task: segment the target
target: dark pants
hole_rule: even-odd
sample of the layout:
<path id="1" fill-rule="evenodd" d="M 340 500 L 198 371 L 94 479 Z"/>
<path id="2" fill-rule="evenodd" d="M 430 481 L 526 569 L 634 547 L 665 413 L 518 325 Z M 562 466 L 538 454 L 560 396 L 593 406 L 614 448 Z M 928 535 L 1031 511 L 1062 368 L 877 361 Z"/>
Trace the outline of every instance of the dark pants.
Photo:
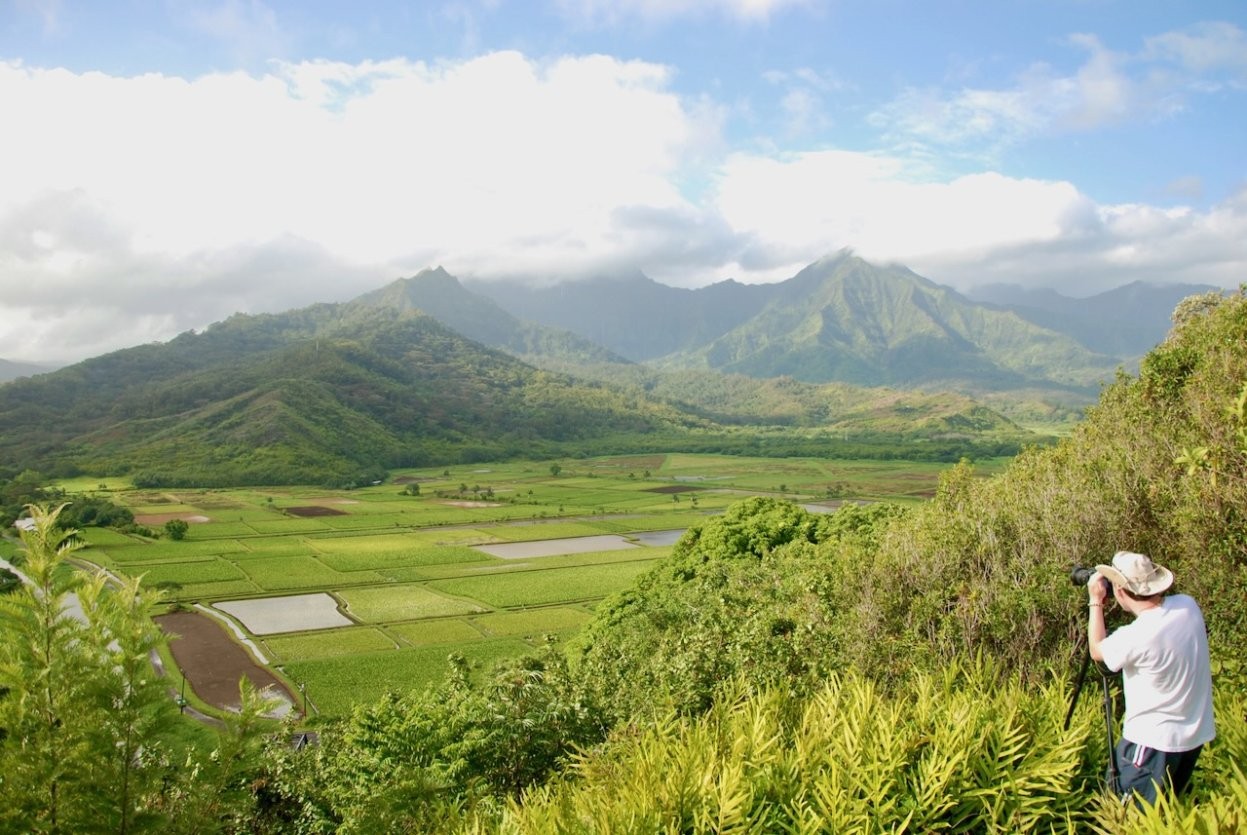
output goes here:
<path id="1" fill-rule="evenodd" d="M 1203 745 L 1184 752 L 1162 752 L 1123 739 L 1116 745 L 1116 756 L 1120 777 L 1120 792 L 1123 799 L 1132 797 L 1139 804 L 1155 804 L 1158 787 L 1171 788 L 1173 797 L 1180 796 L 1187 788 Z"/>

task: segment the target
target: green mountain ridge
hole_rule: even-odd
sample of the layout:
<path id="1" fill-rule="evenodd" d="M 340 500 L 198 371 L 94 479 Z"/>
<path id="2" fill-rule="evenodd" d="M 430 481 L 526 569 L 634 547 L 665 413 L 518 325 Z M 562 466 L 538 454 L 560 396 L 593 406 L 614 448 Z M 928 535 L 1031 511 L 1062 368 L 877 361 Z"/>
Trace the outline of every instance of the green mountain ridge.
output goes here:
<path id="1" fill-rule="evenodd" d="M 1015 286 L 996 284 L 973 288 L 967 295 L 975 302 L 1010 311 L 1039 326 L 1068 334 L 1093 351 L 1135 360 L 1156 346 L 1170 327 L 1172 314 L 1180 301 L 1192 295 L 1221 291 L 1214 286 L 1185 284 L 1158 286 L 1136 281 L 1087 298 L 1069 298 L 1049 289 L 1027 289 Z"/>
<path id="2" fill-rule="evenodd" d="M 803 434 L 791 451 L 820 443 L 811 432 L 880 446 L 915 439 L 1027 438 L 1027 433 L 1002 414 L 1003 400 L 985 406 L 980 394 L 1014 391 L 1076 399 L 1113 373 L 1114 360 L 1085 351 L 1067 336 L 1029 324 L 1012 313 L 978 305 L 901 267 L 878 268 L 846 253 L 813 264 L 786 282 L 758 289 L 724 281 L 709 295 L 680 290 L 666 299 L 700 299 L 692 334 L 727 330 L 703 346 L 641 365 L 566 329 L 524 321 L 439 268 L 400 280 L 346 303 L 314 305 L 280 314 L 236 315 L 198 332 L 97 357 L 55 372 L 0 385 L 0 453 L 11 468 L 38 468 L 57 473 L 124 473 L 151 484 L 361 483 L 399 466 L 566 453 L 569 444 L 653 444 L 654 433 L 711 448 L 735 429 L 789 428 Z M 670 289 L 642 277 L 624 276 L 609 281 L 620 293 L 639 285 L 647 305 Z M 665 328 L 689 309 L 673 303 L 658 318 Z M 598 309 L 612 311 L 615 299 L 599 299 Z M 628 322 L 629 306 L 614 309 Z"/>
<path id="3" fill-rule="evenodd" d="M 353 306 L 424 312 L 466 337 L 520 357 L 569 359 L 582 362 L 630 362 L 621 356 L 569 331 L 522 320 L 509 313 L 492 300 L 466 290 L 460 282 L 441 267 L 422 271 L 413 277 L 396 281 L 350 302 Z"/>
<path id="4" fill-rule="evenodd" d="M 1118 363 L 1114 358 L 1092 354 L 1068 337 L 1026 322 L 1014 314 L 987 309 L 902 267 L 878 268 L 854 256 L 843 255 L 815 263 L 794 277 L 755 317 L 696 352 L 671 356 L 659 361 L 663 367 L 703 367 L 761 377 L 787 375 L 809 382 L 843 381 L 860 384 L 987 389 L 1016 388 L 1038 385 L 1089 393 L 1100 382 L 1110 378 Z"/>
<path id="5" fill-rule="evenodd" d="M 620 433 L 643 433 L 698 425 L 697 419 L 666 406 L 537 369 L 465 338 L 420 312 L 348 306 L 308 308 L 285 316 L 232 317 L 200 334 L 185 334 L 167 344 L 120 351 L 53 373 L 0 386 L 0 453 L 11 466 L 42 467 L 54 472 L 129 473 L 145 484 L 352 483 L 383 477 L 387 468 L 451 460 L 507 457 L 523 450 L 536 455 L 555 444 Z"/>
<path id="6" fill-rule="evenodd" d="M 664 369 L 706 369 L 761 378 L 785 376 L 811 383 L 846 382 L 859 385 L 954 390 L 972 394 L 1016 390 L 1045 390 L 1062 399 L 1087 402 L 1101 384 L 1111 379 L 1124 359 L 1091 351 L 1065 332 L 1035 324 L 1016 313 L 972 301 L 901 266 L 877 267 L 846 251 L 818 261 L 782 283 L 748 286 L 726 281 L 696 291 L 667 288 L 637 273 L 537 289 L 483 282 L 468 285 L 514 313 L 594 339 L 623 356 Z M 657 329 L 677 335 L 659 336 L 638 347 L 636 333 L 649 335 Z M 632 335 L 619 333 L 626 323 Z"/>

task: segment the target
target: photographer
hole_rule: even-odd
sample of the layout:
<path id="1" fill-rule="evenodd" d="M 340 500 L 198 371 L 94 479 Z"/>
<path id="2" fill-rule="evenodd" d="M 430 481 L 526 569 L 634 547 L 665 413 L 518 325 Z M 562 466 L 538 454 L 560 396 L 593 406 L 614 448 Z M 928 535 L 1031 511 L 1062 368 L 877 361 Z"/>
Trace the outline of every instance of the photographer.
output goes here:
<path id="1" fill-rule="evenodd" d="M 1215 737 L 1207 634 L 1201 610 L 1191 596 L 1165 594 L 1173 582 L 1173 573 L 1141 554 L 1122 551 L 1113 556 L 1112 565 L 1098 565 L 1087 585 L 1090 599 L 1088 638 L 1090 657 L 1122 675 L 1126 710 L 1116 756 L 1123 799 L 1133 796 L 1136 802 L 1155 803 L 1158 786 L 1169 786 L 1176 797 L 1186 789 L 1203 745 Z M 1103 611 L 1107 590 L 1104 578 L 1111 584 L 1115 601 L 1135 619 L 1107 636 Z"/>

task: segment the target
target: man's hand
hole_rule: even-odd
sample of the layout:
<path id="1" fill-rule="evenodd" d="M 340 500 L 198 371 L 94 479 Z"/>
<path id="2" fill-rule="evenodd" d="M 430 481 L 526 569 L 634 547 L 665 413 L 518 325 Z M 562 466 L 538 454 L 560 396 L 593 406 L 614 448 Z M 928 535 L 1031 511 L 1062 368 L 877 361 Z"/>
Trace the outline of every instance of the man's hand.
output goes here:
<path id="1" fill-rule="evenodd" d="M 1106 599 L 1106 582 L 1104 576 L 1097 571 L 1092 575 L 1088 581 L 1087 586 L 1090 604 L 1103 604 Z"/>

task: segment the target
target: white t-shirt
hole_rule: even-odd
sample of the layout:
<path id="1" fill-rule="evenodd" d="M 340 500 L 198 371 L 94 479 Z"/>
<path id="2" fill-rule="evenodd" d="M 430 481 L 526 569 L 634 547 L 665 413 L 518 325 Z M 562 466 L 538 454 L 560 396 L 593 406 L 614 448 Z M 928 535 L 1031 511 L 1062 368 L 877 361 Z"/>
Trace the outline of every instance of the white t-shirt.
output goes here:
<path id="1" fill-rule="evenodd" d="M 1116 630 L 1099 644 L 1105 664 L 1110 670 L 1122 672 L 1126 707 L 1122 736 L 1131 742 L 1165 752 L 1187 751 L 1215 738 L 1209 656 L 1205 624 L 1197 603 L 1186 594 L 1164 597 L 1160 606 L 1140 613 L 1133 622 Z"/>

